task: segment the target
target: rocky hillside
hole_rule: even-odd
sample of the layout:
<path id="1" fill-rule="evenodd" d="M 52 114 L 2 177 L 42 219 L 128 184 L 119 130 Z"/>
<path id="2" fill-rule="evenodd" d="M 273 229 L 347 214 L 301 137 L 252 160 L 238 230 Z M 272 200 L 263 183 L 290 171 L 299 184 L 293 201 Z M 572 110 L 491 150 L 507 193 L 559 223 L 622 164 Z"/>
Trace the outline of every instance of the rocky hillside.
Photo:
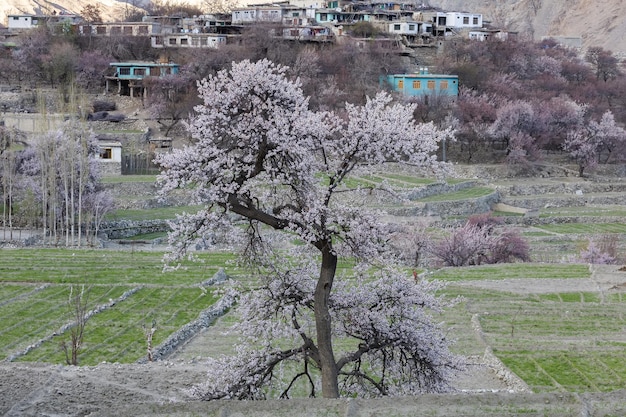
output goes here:
<path id="1" fill-rule="evenodd" d="M 497 26 L 518 32 L 522 35 L 538 40 L 545 36 L 581 37 L 584 48 L 592 46 L 600 46 L 626 56 L 626 1 L 621 0 L 447 0 L 422 0 L 423 4 L 451 11 L 464 11 L 482 13 L 485 19 Z M 120 20 L 132 5 L 141 5 L 144 0 L 103 0 L 2 0 L 0 8 L 0 24 L 7 25 L 6 15 L 10 13 L 44 13 L 62 9 L 77 13 L 87 4 L 100 3 L 103 17 L 108 20 Z M 204 5 L 207 0 L 184 0 L 185 3 Z M 251 2 L 260 3 L 271 0 L 239 0 L 239 3 Z"/>
<path id="2" fill-rule="evenodd" d="M 436 7 L 440 7 L 445 10 L 482 13 L 485 20 L 492 22 L 495 26 L 502 27 L 518 32 L 523 35 L 539 40 L 544 36 L 581 37 L 584 48 L 599 46 L 612 51 L 620 55 L 626 56 L 626 2 L 621 0 L 459 0 L 430 0 L 429 5 Z"/>

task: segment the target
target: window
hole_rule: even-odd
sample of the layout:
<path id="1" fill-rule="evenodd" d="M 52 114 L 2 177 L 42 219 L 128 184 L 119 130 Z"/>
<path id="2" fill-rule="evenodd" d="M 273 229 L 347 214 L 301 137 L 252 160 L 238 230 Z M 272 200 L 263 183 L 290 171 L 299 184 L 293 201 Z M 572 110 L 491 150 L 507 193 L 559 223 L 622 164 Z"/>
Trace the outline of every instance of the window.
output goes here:
<path id="1" fill-rule="evenodd" d="M 169 38 L 169 44 L 172 45 L 176 45 L 177 43 L 177 42 L 176 38 Z"/>
<path id="2" fill-rule="evenodd" d="M 413 90 L 414 89 L 421 89 L 421 81 L 419 80 L 414 80 L 412 83 Z"/>
<path id="3" fill-rule="evenodd" d="M 465 25 L 469 24 L 469 17 L 465 16 L 467 17 L 463 17 L 463 24 L 467 24 Z"/>
<path id="4" fill-rule="evenodd" d="M 138 29 L 138 33 L 141 35 L 147 35 L 148 33 L 148 26 L 139 26 Z"/>
<path id="5" fill-rule="evenodd" d="M 201 46 L 205 46 L 208 45 L 208 39 L 206 37 L 202 37 L 201 39 L 200 37 L 200 42 Z"/>
<path id="6" fill-rule="evenodd" d="M 111 34 L 114 35 L 120 35 L 122 30 L 120 26 L 114 26 L 112 27 L 111 28 Z"/>
<path id="7" fill-rule="evenodd" d="M 431 90 L 434 90 L 435 88 L 435 81 L 433 80 L 428 80 L 427 83 L 427 88 Z"/>
<path id="8" fill-rule="evenodd" d="M 131 35 L 133 34 L 133 30 L 132 26 L 124 26 L 123 29 L 123 33 L 126 35 Z"/>
<path id="9" fill-rule="evenodd" d="M 394 24 L 394 31 L 400 31 L 401 29 L 401 25 L 399 24 Z"/>
<path id="10" fill-rule="evenodd" d="M 188 39 L 186 38 L 181 38 L 180 40 L 181 45 L 188 45 Z"/>
<path id="11" fill-rule="evenodd" d="M 100 151 L 100 158 L 103 159 L 112 159 L 112 148 L 101 148 Z"/>
<path id="12" fill-rule="evenodd" d="M 403 90 L 404 88 L 404 80 L 399 80 L 398 83 L 398 88 L 399 90 Z"/>
<path id="13" fill-rule="evenodd" d="M 157 36 L 153 39 L 155 39 L 155 44 L 158 45 L 162 45 L 163 43 L 163 38 L 161 36 Z"/>
<path id="14" fill-rule="evenodd" d="M 321 13 L 320 16 L 320 21 L 327 21 L 328 19 L 327 14 L 325 13 Z"/>
<path id="15" fill-rule="evenodd" d="M 445 90 L 448 89 L 448 81 L 446 80 L 444 80 L 440 82 L 440 88 L 441 90 Z"/>
<path id="16" fill-rule="evenodd" d="M 195 47 L 199 46 L 200 40 L 198 37 L 192 37 L 191 42 L 192 46 L 196 46 Z"/>
<path id="17" fill-rule="evenodd" d="M 415 25 L 413 24 L 409 24 L 409 29 L 410 31 L 414 31 L 415 29 Z"/>
<path id="18" fill-rule="evenodd" d="M 474 25 L 478 25 L 479 24 L 479 20 L 478 17 L 473 17 L 473 23 Z"/>
<path id="19" fill-rule="evenodd" d="M 97 26 L 96 31 L 97 34 L 100 35 L 105 35 L 106 33 L 106 27 L 104 26 Z"/>
<path id="20" fill-rule="evenodd" d="M 130 75 L 130 68 L 119 68 L 119 75 Z"/>
<path id="21" fill-rule="evenodd" d="M 134 71 L 134 75 L 139 76 L 145 76 L 146 74 L 146 69 L 144 68 L 135 68 Z"/>

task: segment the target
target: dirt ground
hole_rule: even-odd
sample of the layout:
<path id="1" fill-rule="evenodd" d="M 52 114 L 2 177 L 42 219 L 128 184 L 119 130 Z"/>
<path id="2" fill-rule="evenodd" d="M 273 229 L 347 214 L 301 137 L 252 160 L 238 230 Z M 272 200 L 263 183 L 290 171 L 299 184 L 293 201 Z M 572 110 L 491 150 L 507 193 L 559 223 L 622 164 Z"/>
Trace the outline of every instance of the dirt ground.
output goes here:
<path id="1" fill-rule="evenodd" d="M 6 416 L 193 416 L 201 415 L 228 416 L 386 416 L 390 415 L 405 416 L 423 415 L 444 416 L 540 416 L 621 416 L 626 415 L 626 391 L 606 394 L 531 394 L 523 383 L 486 357 L 468 358 L 468 370 L 456 378 L 453 385 L 456 390 L 454 394 L 375 400 L 314 400 L 269 401 L 258 403 L 219 401 L 208 403 L 189 398 L 184 390 L 203 380 L 205 374 L 202 355 L 215 340 L 216 334 L 209 329 L 200 333 L 168 360 L 147 364 L 102 364 L 91 367 L 84 367 L 23 363 L 0 362 L 0 414 Z M 591 279 L 545 280 L 534 280 L 530 287 L 528 280 L 471 281 L 464 284 L 489 289 L 497 289 L 520 293 L 579 291 L 597 291 L 603 294 L 613 291 L 626 291 L 626 272 L 619 270 L 620 266 L 593 266 Z"/>

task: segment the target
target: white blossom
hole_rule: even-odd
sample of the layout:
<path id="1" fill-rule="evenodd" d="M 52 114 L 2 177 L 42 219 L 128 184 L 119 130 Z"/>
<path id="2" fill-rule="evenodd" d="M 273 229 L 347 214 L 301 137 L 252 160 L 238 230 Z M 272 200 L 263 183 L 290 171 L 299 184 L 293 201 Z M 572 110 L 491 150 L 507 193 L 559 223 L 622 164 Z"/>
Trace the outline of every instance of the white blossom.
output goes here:
<path id="1" fill-rule="evenodd" d="M 427 312 L 442 307 L 433 295 L 436 285 L 409 281 L 393 268 L 395 261 L 387 246 L 390 230 L 381 220 L 381 214 L 339 197 L 345 190 L 345 181 L 351 174 L 372 172 L 390 162 L 400 162 L 439 176 L 448 169 L 434 157 L 439 141 L 451 136 L 452 130 L 440 130 L 432 124 L 417 124 L 413 118 L 413 106 L 393 103 L 389 94 L 380 93 L 360 107 L 347 103 L 343 114 L 311 111 L 298 81 L 286 78 L 287 68 L 264 60 L 256 62 L 243 61 L 197 84 L 203 104 L 195 108 L 197 115 L 187 124 L 195 143 L 157 158 L 164 170 L 159 179 L 164 194 L 184 186 L 206 207 L 198 213 L 179 216 L 170 236 L 173 259 L 186 255 L 188 247 L 200 238 L 220 230 L 231 230 L 232 221 L 245 224 L 245 257 L 262 275 L 259 287 L 242 294 L 238 306 L 242 339 L 235 356 L 211 360 L 208 380 L 191 391 L 202 399 L 228 398 L 259 399 L 272 393 L 289 397 L 293 381 L 305 380 L 311 395 L 380 395 L 443 390 L 449 370 L 458 367 L 458 362 L 448 351 L 449 342 Z M 358 265 L 353 272 L 359 278 L 335 280 L 338 259 L 354 259 Z M 356 350 L 334 355 L 330 336 L 357 340 Z M 291 249 L 271 238 L 271 231 L 280 231 L 305 243 L 303 247 Z M 379 279 L 372 281 L 369 274 L 385 265 Z"/>

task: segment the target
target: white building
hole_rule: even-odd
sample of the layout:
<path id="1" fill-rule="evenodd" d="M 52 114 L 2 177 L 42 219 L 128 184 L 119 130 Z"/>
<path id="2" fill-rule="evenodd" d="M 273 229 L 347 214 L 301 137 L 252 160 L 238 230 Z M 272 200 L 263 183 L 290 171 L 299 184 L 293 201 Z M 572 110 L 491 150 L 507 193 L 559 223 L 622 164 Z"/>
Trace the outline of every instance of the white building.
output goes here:
<path id="1" fill-rule="evenodd" d="M 39 25 L 39 20 L 38 16 L 30 15 L 8 15 L 8 24 L 7 26 L 9 30 L 15 30 L 30 29 L 35 27 Z"/>
<path id="2" fill-rule="evenodd" d="M 153 35 L 151 37 L 151 47 L 156 48 L 176 47 L 185 48 L 211 48 L 215 49 L 227 43 L 227 37 L 223 35 L 210 34 L 206 33 L 171 33 L 173 34 Z"/>
<path id="3" fill-rule="evenodd" d="M 121 142 L 114 140 L 98 140 L 99 153 L 97 159 L 99 166 L 102 175 L 121 175 L 122 171 L 122 146 Z"/>
<path id="4" fill-rule="evenodd" d="M 483 18 L 482 14 L 469 13 L 463 12 L 437 12 L 432 21 L 439 26 L 443 26 L 453 28 L 481 28 L 483 25 Z"/>
<path id="5" fill-rule="evenodd" d="M 122 157 L 122 145 L 119 141 L 99 140 L 98 143 L 99 152 L 98 159 L 104 162 L 121 163 Z"/>
<path id="6" fill-rule="evenodd" d="M 60 14 L 42 15 L 20 14 L 11 14 L 7 16 L 8 20 L 7 28 L 11 31 L 18 31 L 31 29 L 44 24 L 52 25 L 68 23 L 73 24 L 77 24 L 82 20 L 79 15 L 64 13 L 58 13 Z"/>
<path id="7" fill-rule="evenodd" d="M 282 21 L 283 13 L 283 9 L 279 6 L 271 6 L 263 7 L 260 6 L 256 7 L 252 7 L 236 9 L 232 10 L 232 25 L 243 24 L 247 24 L 261 22 L 266 22 L 279 23 Z"/>
<path id="8" fill-rule="evenodd" d="M 469 39 L 471 40 L 484 41 L 488 39 L 497 39 L 503 41 L 507 39 L 509 34 L 508 32 L 499 30 L 482 30 L 478 31 L 469 31 Z"/>
<path id="9" fill-rule="evenodd" d="M 411 35 L 415 36 L 430 33 L 432 33 L 433 24 L 428 22 L 402 21 L 398 21 L 389 24 L 388 28 L 388 32 L 392 34 L 401 35 Z"/>

